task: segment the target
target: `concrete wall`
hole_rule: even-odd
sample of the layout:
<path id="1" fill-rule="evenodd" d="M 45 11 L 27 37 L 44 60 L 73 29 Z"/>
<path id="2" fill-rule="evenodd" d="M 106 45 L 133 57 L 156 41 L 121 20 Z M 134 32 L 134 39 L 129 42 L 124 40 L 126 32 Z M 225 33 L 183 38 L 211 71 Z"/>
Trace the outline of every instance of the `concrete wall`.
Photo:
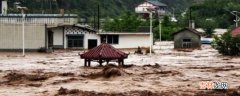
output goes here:
<path id="1" fill-rule="evenodd" d="M 174 35 L 174 48 L 182 48 L 183 39 L 191 39 L 192 41 L 192 48 L 199 48 L 201 45 L 201 40 L 200 36 L 197 35 L 193 33 L 188 31 L 189 30 L 185 30 L 185 31 L 178 33 Z"/>
<path id="2" fill-rule="evenodd" d="M 22 25 L 20 24 L 0 24 L 0 50 L 6 50 L 4 49 L 11 50 L 22 49 Z M 38 49 L 42 47 L 45 47 L 45 25 L 27 24 L 25 24 L 25 48 L 28 49 L 35 50 L 33 49 Z"/>
<path id="3" fill-rule="evenodd" d="M 149 45 L 150 41 L 149 40 L 149 35 L 119 35 L 119 44 L 112 44 L 112 46 L 114 46 L 116 48 L 137 48 L 138 46 L 143 47 L 149 47 L 150 43 Z"/>

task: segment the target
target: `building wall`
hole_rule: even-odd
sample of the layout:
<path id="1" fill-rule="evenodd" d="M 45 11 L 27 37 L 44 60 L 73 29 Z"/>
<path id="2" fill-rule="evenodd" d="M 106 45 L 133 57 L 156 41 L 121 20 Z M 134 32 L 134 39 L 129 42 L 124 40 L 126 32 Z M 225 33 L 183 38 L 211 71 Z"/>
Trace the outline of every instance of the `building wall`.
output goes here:
<path id="1" fill-rule="evenodd" d="M 100 43 L 100 36 L 98 35 L 94 32 L 90 32 L 86 30 L 81 29 L 76 27 L 65 27 L 64 30 L 64 43 L 65 41 L 64 46 L 65 50 L 66 49 L 68 45 L 67 44 L 68 38 L 67 40 L 67 35 L 84 35 L 84 43 L 83 41 L 84 44 L 83 49 L 88 49 L 88 39 L 97 39 L 98 43 L 97 45 L 101 44 Z"/>
<path id="2" fill-rule="evenodd" d="M 57 27 L 59 28 L 54 28 L 50 30 L 53 32 L 53 42 L 54 48 L 64 48 L 63 41 L 64 43 L 63 37 L 64 39 L 63 35 L 64 36 L 63 32 L 63 28 L 61 27 Z"/>
<path id="3" fill-rule="evenodd" d="M 5 15 L 7 14 L 8 7 L 7 2 L 8 1 L 0 1 L 2 2 L 1 5 L 1 13 Z"/>
<path id="4" fill-rule="evenodd" d="M 148 13 L 147 8 L 153 7 L 155 6 L 147 2 L 145 2 L 141 4 L 136 7 L 135 10 L 136 13 Z"/>
<path id="5" fill-rule="evenodd" d="M 149 35 L 119 35 L 119 44 L 114 45 L 116 44 L 111 45 L 114 46 L 116 48 L 137 48 L 138 46 L 143 47 L 149 47 L 150 43 L 149 45 L 150 42 L 149 39 Z"/>
<path id="6" fill-rule="evenodd" d="M 150 12 L 146 9 L 151 8 L 157 7 L 160 9 L 156 10 L 161 13 L 163 15 L 164 15 L 166 10 L 164 9 L 167 7 L 161 6 L 156 6 L 148 2 L 145 2 L 141 4 L 136 7 L 135 10 L 136 13 L 148 13 Z"/>
<path id="7" fill-rule="evenodd" d="M 98 35 L 95 33 L 86 33 L 84 36 L 84 49 L 88 49 L 88 39 L 97 39 L 98 43 L 97 45 L 100 45 L 100 35 Z"/>
<path id="8" fill-rule="evenodd" d="M 11 50 L 22 49 L 22 25 L 20 24 L 1 24 L 0 22 L 0 50 Z M 25 24 L 25 48 L 28 49 L 34 50 L 38 49 L 42 47 L 45 47 L 45 25 L 33 24 Z"/>
<path id="9" fill-rule="evenodd" d="M 182 45 L 183 41 L 181 40 L 186 39 L 191 39 L 192 41 L 192 48 L 199 48 L 201 45 L 201 40 L 200 36 L 197 35 L 193 33 L 188 31 L 189 30 L 186 30 L 184 31 L 174 35 L 174 48 L 182 48 Z"/>
<path id="10" fill-rule="evenodd" d="M 0 13 L 2 13 L 2 0 L 0 0 Z"/>

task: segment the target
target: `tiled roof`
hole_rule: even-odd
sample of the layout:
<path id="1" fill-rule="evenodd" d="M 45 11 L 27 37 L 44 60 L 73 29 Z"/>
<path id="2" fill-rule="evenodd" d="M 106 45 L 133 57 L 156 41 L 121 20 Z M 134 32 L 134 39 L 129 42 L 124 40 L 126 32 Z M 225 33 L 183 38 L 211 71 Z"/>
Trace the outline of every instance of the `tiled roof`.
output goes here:
<path id="1" fill-rule="evenodd" d="M 98 60 L 103 59 L 101 60 L 111 59 L 109 60 L 114 59 L 124 59 L 128 57 L 128 54 L 125 53 L 117 49 L 116 49 L 112 46 L 108 44 L 104 43 L 102 43 L 102 44 L 92 49 L 85 53 L 80 55 L 82 57 L 80 58 L 87 59 L 93 59 L 97 60 L 96 59 Z"/>
<path id="2" fill-rule="evenodd" d="M 158 1 L 159 0 L 148 0 L 146 1 L 156 6 L 165 6 L 166 8 L 167 5 Z"/>
<path id="3" fill-rule="evenodd" d="M 201 33 L 194 29 L 190 28 L 184 28 L 172 34 L 173 35 L 175 35 L 185 30 L 189 30 L 188 31 L 200 36 L 204 35 L 202 34 L 204 33 Z"/>
<path id="4" fill-rule="evenodd" d="M 96 30 L 91 28 L 91 27 L 84 26 L 77 24 L 70 25 L 64 24 L 66 25 L 62 25 L 51 27 L 52 28 L 62 27 L 66 26 L 70 27 L 74 27 L 85 30 L 91 32 L 96 32 L 94 33 L 98 32 Z M 70 31 L 74 32 L 76 30 L 73 29 Z"/>
<path id="5" fill-rule="evenodd" d="M 238 27 L 234 29 L 231 33 L 232 37 L 237 37 L 235 36 L 240 35 L 240 27 Z"/>

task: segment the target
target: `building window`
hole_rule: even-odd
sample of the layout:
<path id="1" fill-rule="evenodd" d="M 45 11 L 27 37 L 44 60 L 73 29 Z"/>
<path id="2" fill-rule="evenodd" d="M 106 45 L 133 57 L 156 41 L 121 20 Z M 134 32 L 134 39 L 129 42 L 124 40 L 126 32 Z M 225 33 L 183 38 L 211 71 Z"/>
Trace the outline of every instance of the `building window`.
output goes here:
<path id="1" fill-rule="evenodd" d="M 182 47 L 183 48 L 191 48 L 192 46 L 192 40 L 190 39 L 183 39 L 182 42 L 183 40 Z"/>
<path id="2" fill-rule="evenodd" d="M 82 48 L 83 46 L 83 42 L 84 36 L 68 36 L 68 48 Z"/>
<path id="3" fill-rule="evenodd" d="M 101 35 L 101 42 L 104 43 L 105 42 L 109 44 L 119 44 L 119 36 L 117 35 Z"/>

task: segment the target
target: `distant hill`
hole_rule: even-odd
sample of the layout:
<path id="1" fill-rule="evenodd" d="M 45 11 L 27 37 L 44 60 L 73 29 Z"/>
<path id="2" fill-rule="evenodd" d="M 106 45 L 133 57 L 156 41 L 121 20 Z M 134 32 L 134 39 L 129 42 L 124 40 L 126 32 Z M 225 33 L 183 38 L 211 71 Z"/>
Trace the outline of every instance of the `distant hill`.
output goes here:
<path id="1" fill-rule="evenodd" d="M 63 5 L 66 9 L 66 13 L 74 13 L 79 14 L 80 17 L 90 17 L 97 13 L 98 4 L 100 6 L 100 10 L 102 17 L 106 17 L 108 16 L 113 17 L 111 16 L 116 16 L 125 11 L 134 11 L 134 8 L 139 4 L 146 0 L 57 0 L 58 2 L 57 4 L 56 0 L 8 0 L 10 8 L 10 12 L 17 12 L 14 8 L 14 2 L 18 2 L 17 1 L 21 2 L 23 6 L 27 6 L 29 9 L 29 13 L 58 13 L 58 9 L 59 5 L 58 3 L 62 1 L 64 3 L 60 4 Z M 169 4 L 169 10 L 172 10 L 172 8 L 175 8 L 176 12 L 182 12 L 194 2 L 196 1 L 198 2 L 203 0 L 161 0 L 161 2 L 166 3 L 168 6 Z"/>

